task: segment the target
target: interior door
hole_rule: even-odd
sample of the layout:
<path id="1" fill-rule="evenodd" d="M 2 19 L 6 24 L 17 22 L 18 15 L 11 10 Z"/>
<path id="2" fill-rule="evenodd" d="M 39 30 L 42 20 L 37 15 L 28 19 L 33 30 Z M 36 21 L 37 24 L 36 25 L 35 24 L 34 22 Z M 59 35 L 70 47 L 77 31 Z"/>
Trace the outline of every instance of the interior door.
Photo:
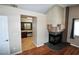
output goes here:
<path id="1" fill-rule="evenodd" d="M 9 43 L 8 28 L 8 17 L 6 16 L 0 16 L 0 55 L 3 55 L 10 54 Z"/>

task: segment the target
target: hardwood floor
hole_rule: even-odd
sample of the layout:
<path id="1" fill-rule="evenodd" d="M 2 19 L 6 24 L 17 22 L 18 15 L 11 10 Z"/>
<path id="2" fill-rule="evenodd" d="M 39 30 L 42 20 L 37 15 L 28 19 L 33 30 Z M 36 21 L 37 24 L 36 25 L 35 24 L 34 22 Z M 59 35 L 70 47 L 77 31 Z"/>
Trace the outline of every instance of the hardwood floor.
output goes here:
<path id="1" fill-rule="evenodd" d="M 26 38 L 22 38 L 22 51 L 25 51 L 36 47 L 32 42 L 32 37 L 28 37 Z"/>
<path id="2" fill-rule="evenodd" d="M 70 45 L 62 49 L 63 50 L 56 51 L 49 48 L 47 47 L 49 46 L 46 45 L 36 48 L 31 49 L 23 52 L 17 55 L 79 55 L 79 48 L 73 47 L 75 46 L 70 46 Z"/>

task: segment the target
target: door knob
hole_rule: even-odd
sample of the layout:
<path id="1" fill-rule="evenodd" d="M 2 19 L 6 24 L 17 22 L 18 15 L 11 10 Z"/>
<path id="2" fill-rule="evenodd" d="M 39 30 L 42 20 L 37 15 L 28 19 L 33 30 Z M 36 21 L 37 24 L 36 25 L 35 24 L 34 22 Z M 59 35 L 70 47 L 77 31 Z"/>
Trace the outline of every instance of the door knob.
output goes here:
<path id="1" fill-rule="evenodd" d="M 6 41 L 8 41 L 7 39 Z"/>

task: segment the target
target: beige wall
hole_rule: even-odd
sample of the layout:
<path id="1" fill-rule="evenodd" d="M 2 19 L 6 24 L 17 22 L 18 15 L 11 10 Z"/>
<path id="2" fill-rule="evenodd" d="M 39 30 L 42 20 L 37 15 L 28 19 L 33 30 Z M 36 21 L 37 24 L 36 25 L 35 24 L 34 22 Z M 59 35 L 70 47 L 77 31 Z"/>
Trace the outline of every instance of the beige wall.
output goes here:
<path id="1" fill-rule="evenodd" d="M 54 26 L 58 25 L 56 24 L 60 24 L 64 25 L 65 23 L 65 9 L 66 8 L 62 7 L 56 5 L 54 6 L 48 11 L 47 16 L 47 22 L 48 24 L 52 24 Z"/>
<path id="2" fill-rule="evenodd" d="M 12 54 L 18 52 L 22 51 L 21 50 L 21 26 L 20 21 L 21 23 L 20 16 L 23 15 L 33 16 L 37 17 L 37 25 L 35 33 L 37 34 L 35 34 L 36 36 L 34 39 L 33 43 L 37 45 L 37 46 L 43 44 L 48 41 L 48 36 L 47 38 L 48 33 L 47 35 L 46 21 L 46 15 L 43 14 L 30 11 L 25 10 L 27 11 L 19 9 L 11 7 L 5 6 L 1 6 L 0 4 L 0 15 L 4 15 L 8 16 L 9 28 L 9 34 L 10 48 L 10 53 Z M 35 41 L 36 41 L 36 42 L 35 43 Z"/>
<path id="3" fill-rule="evenodd" d="M 70 39 L 71 30 L 72 24 L 72 19 L 75 18 L 79 18 L 79 6 L 73 6 L 75 7 L 70 7 L 69 10 L 69 19 L 68 28 L 68 32 L 67 41 L 71 43 L 72 44 L 79 46 L 79 38 L 75 39 Z"/>

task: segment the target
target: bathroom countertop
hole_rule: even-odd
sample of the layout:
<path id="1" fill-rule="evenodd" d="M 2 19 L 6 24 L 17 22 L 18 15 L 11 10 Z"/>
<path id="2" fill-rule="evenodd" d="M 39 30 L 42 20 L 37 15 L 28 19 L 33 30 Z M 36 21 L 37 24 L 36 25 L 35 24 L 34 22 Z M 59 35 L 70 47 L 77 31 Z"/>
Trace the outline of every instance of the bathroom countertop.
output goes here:
<path id="1" fill-rule="evenodd" d="M 32 32 L 32 30 L 21 30 L 21 32 Z"/>

